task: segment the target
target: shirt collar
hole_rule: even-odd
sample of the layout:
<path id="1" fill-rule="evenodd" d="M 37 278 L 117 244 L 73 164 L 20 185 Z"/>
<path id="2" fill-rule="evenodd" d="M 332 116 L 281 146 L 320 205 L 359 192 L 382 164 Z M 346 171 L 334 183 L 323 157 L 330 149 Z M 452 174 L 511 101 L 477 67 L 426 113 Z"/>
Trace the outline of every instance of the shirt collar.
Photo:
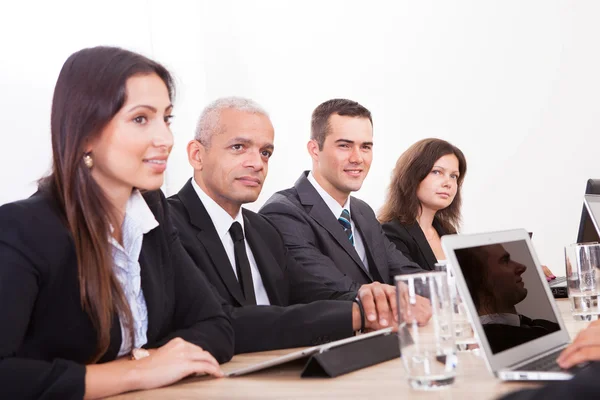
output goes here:
<path id="1" fill-rule="evenodd" d="M 136 237 L 140 237 L 157 227 L 159 224 L 151 210 L 142 195 L 138 189 L 134 189 L 130 197 L 127 202 L 126 207 L 125 214 L 122 226 L 123 242 L 123 246 L 120 245 L 112 235 L 114 228 L 110 223 L 109 228 L 111 234 L 108 241 L 115 247 L 125 252 L 129 251 Z"/>
<path id="2" fill-rule="evenodd" d="M 350 197 L 349 195 L 343 207 L 326 191 L 321 186 L 310 171 L 307 178 L 309 181 L 317 191 L 326 204 L 337 219 L 341 216 L 343 209 L 349 210 L 348 211 L 351 216 L 350 203 Z"/>
<path id="3" fill-rule="evenodd" d="M 233 218 L 219 205 L 209 196 L 204 192 L 196 182 L 194 178 L 192 178 L 192 185 L 195 191 L 210 217 L 217 232 L 219 239 L 222 241 L 225 236 L 228 232 L 232 224 L 237 221 L 241 224 L 242 230 L 244 230 L 244 224 L 241 206 L 235 218 Z"/>
<path id="4" fill-rule="evenodd" d="M 488 324 L 500 324 L 513 326 L 517 326 L 517 327 L 521 325 L 520 318 L 518 314 L 506 313 L 499 313 L 497 314 L 493 314 L 483 315 L 479 317 L 481 322 L 483 325 Z"/>
<path id="5" fill-rule="evenodd" d="M 154 215 L 139 190 L 135 189 L 129 199 L 126 206 L 126 212 L 125 217 L 131 224 L 136 226 L 141 232 L 143 234 L 147 233 L 158 226 L 159 224 Z"/>

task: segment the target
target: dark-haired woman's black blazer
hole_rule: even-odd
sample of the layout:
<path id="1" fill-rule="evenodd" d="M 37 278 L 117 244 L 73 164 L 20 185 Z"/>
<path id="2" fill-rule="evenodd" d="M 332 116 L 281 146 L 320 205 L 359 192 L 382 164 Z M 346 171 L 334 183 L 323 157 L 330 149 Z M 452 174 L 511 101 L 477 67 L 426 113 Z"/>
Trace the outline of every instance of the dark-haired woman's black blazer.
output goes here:
<path id="1" fill-rule="evenodd" d="M 406 225 L 401 223 L 397 220 L 382 224 L 383 230 L 390 241 L 396 245 L 397 249 L 401 251 L 409 260 L 414 262 L 426 270 L 434 270 L 434 266 L 437 260 L 422 230 L 417 222 Z M 440 237 L 447 233 L 435 218 L 433 224 Z"/>
<path id="2" fill-rule="evenodd" d="M 82 399 L 85 388 L 85 364 L 95 352 L 97 335 L 91 321 L 81 307 L 76 256 L 72 236 L 61 219 L 59 211 L 49 195 L 39 192 L 28 199 L 4 205 L 0 209 L 0 399 Z M 147 304 L 148 314 L 147 348 L 157 348 L 177 336 L 208 350 L 219 362 L 227 361 L 233 356 L 234 342 L 232 326 L 211 289 L 182 247 L 169 215 L 166 200 L 160 191 L 144 193 L 145 199 L 160 225 L 144 235 L 139 261 L 141 268 L 141 284 Z M 121 330 L 117 316 L 112 325 L 110 345 L 100 363 L 116 359 L 121 343 Z"/>

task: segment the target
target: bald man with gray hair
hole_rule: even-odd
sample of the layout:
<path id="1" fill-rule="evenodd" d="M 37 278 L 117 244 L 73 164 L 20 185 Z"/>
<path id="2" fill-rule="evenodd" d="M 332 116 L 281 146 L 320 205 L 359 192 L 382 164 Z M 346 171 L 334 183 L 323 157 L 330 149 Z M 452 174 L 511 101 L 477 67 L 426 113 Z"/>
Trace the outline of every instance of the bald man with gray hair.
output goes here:
<path id="1" fill-rule="evenodd" d="M 267 175 L 269 162 L 274 150 L 274 129 L 266 111 L 253 100 L 236 97 L 226 97 L 212 102 L 201 113 L 194 138 L 187 146 L 188 159 L 194 170 L 194 175 L 177 194 L 169 198 L 174 223 L 180 234 L 182 244 L 201 272 L 206 276 L 221 299 L 224 309 L 231 319 L 236 334 L 235 353 L 314 345 L 351 336 L 357 331 L 379 329 L 378 322 L 365 319 L 365 311 L 381 313 L 391 319 L 396 310 L 389 307 L 376 308 L 376 302 L 388 304 L 373 296 L 369 299 L 361 298 L 362 303 L 356 300 L 357 293 L 353 291 L 336 291 L 325 286 L 319 279 L 306 273 L 289 254 L 279 233 L 265 217 L 241 207 L 257 200 Z"/>

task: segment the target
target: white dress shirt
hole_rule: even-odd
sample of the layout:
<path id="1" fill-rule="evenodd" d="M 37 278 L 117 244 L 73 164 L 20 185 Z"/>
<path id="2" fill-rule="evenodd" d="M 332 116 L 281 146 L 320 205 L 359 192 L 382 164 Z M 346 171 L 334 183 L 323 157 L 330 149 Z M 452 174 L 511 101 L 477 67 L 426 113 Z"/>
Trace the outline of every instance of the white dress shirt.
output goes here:
<path id="1" fill-rule="evenodd" d="M 148 313 L 144 295 L 141 286 L 141 282 L 139 258 L 143 240 L 143 235 L 155 228 L 159 225 L 139 190 L 134 190 L 127 203 L 124 221 L 122 226 L 123 246 L 120 245 L 114 237 L 110 236 L 109 241 L 111 245 L 114 271 L 123 291 L 130 308 L 133 320 L 134 336 L 132 345 L 129 333 L 125 331 L 122 317 L 121 324 L 122 341 L 118 356 L 126 355 L 132 348 L 139 348 L 147 343 Z"/>
<path id="2" fill-rule="evenodd" d="M 224 247 L 236 277 L 237 279 L 237 271 L 235 259 L 234 244 L 233 240 L 230 235 L 229 230 L 234 222 L 239 222 L 244 232 L 244 237 L 246 237 L 244 227 L 244 221 L 241 208 L 234 219 L 220 206 L 200 188 L 193 178 L 192 185 L 207 211 L 211 219 L 219 237 Z M 265 289 L 261 275 L 258 269 L 257 264 L 247 240 L 245 240 L 245 246 L 252 273 L 253 283 L 257 305 L 271 305 Z"/>
<path id="3" fill-rule="evenodd" d="M 499 313 L 493 314 L 483 315 L 479 317 L 482 325 L 489 324 L 500 324 L 514 326 L 518 327 L 521 326 L 520 318 L 518 314 L 506 313 Z"/>
<path id="4" fill-rule="evenodd" d="M 351 217 L 352 214 L 349 195 L 343 207 L 327 192 L 322 188 L 316 180 L 311 171 L 308 175 L 308 181 L 312 184 L 333 214 L 336 220 L 341 216 L 343 209 L 347 209 Z M 368 261 L 364 244 L 362 237 L 356 227 L 354 223 L 350 217 L 351 228 L 354 240 L 354 247 L 364 265 L 365 269 L 369 271 Z"/>

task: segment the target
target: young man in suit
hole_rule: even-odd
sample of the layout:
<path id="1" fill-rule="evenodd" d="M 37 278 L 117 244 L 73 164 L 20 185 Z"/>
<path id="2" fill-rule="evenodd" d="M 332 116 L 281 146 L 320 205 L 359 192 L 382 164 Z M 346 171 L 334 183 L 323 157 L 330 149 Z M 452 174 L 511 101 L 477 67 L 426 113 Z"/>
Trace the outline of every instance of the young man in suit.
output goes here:
<path id="1" fill-rule="evenodd" d="M 312 162 L 312 171 L 303 172 L 292 188 L 275 193 L 260 210 L 281 232 L 287 248 L 307 272 L 318 277 L 335 290 L 359 290 L 360 285 L 376 282 L 393 285 L 395 275 L 419 272 L 424 272 L 418 265 L 408 260 L 386 237 L 372 209 L 367 203 L 350 196 L 351 192 L 359 190 L 368 173 L 372 161 L 373 133 L 371 112 L 358 103 L 344 99 L 334 99 L 322 103 L 313 112 L 311 126 L 311 138 L 307 146 Z M 424 311 L 423 322 L 428 319 L 428 301 L 421 297 Z"/>
<path id="2" fill-rule="evenodd" d="M 198 124 L 195 138 L 187 146 L 188 159 L 194 170 L 194 175 L 177 194 L 169 199 L 175 224 L 185 248 L 198 267 L 206 276 L 223 300 L 224 308 L 231 318 L 236 337 L 235 353 L 314 345 L 350 336 L 362 328 L 379 329 L 381 320 L 389 326 L 395 314 L 395 291 L 378 284 L 364 285 L 359 302 L 353 302 L 357 296 L 356 291 L 337 291 L 327 287 L 315 277 L 303 270 L 286 249 L 280 234 L 265 217 L 242 208 L 243 204 L 255 201 L 258 197 L 267 174 L 269 160 L 273 152 L 274 129 L 266 112 L 252 100 L 237 98 L 224 98 L 214 102 L 204 110 Z M 360 306 L 369 314 L 378 313 L 380 320 L 366 320 Z"/>

